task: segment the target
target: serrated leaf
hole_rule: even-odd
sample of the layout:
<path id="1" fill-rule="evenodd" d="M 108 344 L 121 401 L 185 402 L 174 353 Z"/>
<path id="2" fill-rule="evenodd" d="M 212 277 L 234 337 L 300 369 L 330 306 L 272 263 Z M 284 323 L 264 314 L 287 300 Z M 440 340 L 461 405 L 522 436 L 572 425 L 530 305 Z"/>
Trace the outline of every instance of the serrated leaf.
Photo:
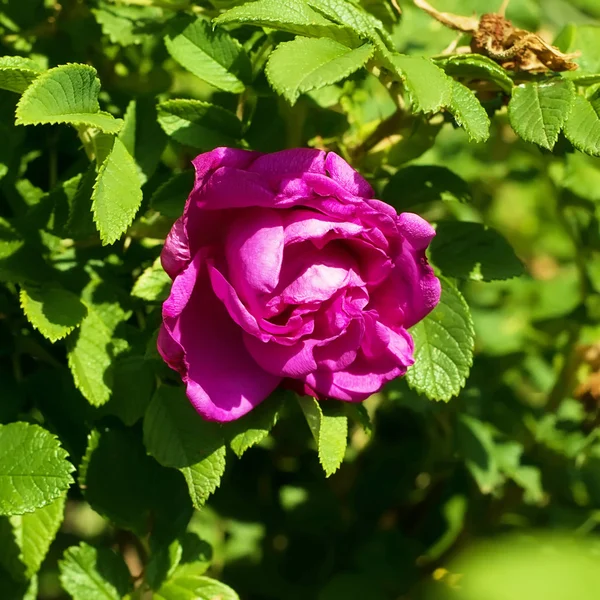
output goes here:
<path id="1" fill-rule="evenodd" d="M 395 70 L 395 74 L 399 77 L 410 97 L 413 111 L 417 112 L 432 113 L 437 112 L 442 108 L 449 105 L 452 99 L 452 80 L 438 67 L 430 60 L 424 57 L 395 54 L 389 56 Z"/>
<path id="2" fill-rule="evenodd" d="M 289 399 L 290 394 L 282 390 L 278 389 L 257 407 L 243 417 L 225 425 L 223 430 L 224 434 L 229 440 L 229 444 L 231 448 L 238 457 L 241 457 L 247 449 L 261 442 L 266 437 L 277 422 L 282 404 Z"/>
<path id="3" fill-rule="evenodd" d="M 164 270 L 161 263 L 160 258 L 157 258 L 153 264 L 144 271 L 136 281 L 131 292 L 132 296 L 139 298 L 148 302 L 163 302 L 168 296 L 171 285 L 171 280 Z"/>
<path id="4" fill-rule="evenodd" d="M 219 146 L 233 146 L 242 137 L 242 125 L 238 118 L 231 112 L 216 105 L 198 100 L 168 100 L 158 105 L 158 121 L 165 133 L 179 142 L 200 149 L 209 150 Z"/>
<path id="5" fill-rule="evenodd" d="M 551 151 L 557 141 L 558 136 L 570 113 L 575 92 L 573 83 L 563 79 L 557 79 L 547 82 L 530 82 L 514 87 L 508 106 L 508 112 L 511 125 L 517 134 L 526 141 L 535 143 Z"/>
<path id="6" fill-rule="evenodd" d="M 169 54 L 179 63 L 189 71 L 201 79 L 219 89 L 234 93 L 241 93 L 245 88 L 244 81 L 248 79 L 251 69 L 249 60 L 240 44 L 226 32 L 220 29 L 213 30 L 209 21 L 202 17 L 179 16 L 171 22 L 170 29 L 164 39 Z"/>
<path id="7" fill-rule="evenodd" d="M 572 99 L 572 108 L 564 126 L 564 133 L 568 140 L 580 151 L 593 156 L 600 156 L 600 105 L 594 105 L 589 100 L 582 96 L 575 94 Z"/>
<path id="8" fill-rule="evenodd" d="M 34 79 L 38 77 L 42 70 L 36 62 L 30 59 L 18 56 L 4 56 L 0 58 L 0 89 L 4 89 L 10 91 L 18 93 L 24 92 Z"/>
<path id="9" fill-rule="evenodd" d="M 117 134 L 122 125 L 122 120 L 116 119 L 111 115 L 100 111 L 98 100 L 100 82 L 95 69 L 89 65 L 77 64 L 67 64 L 49 70 L 39 76 L 24 92 L 18 103 L 16 111 L 16 123 L 20 125 L 30 125 L 64 123 L 97 128 L 105 133 Z"/>
<path id="10" fill-rule="evenodd" d="M 56 436 L 39 426 L 21 422 L 0 425 L 0 515 L 18 515 L 32 512 L 51 503 L 67 490 L 73 481 L 71 474 L 74 468 L 67 459 L 67 453 L 61 446 Z"/>
<path id="11" fill-rule="evenodd" d="M 488 57 L 478 54 L 458 54 L 446 58 L 440 59 L 435 61 L 437 65 L 444 69 L 446 73 L 458 79 L 467 81 L 478 80 L 486 80 L 494 82 L 500 89 L 507 93 L 510 93 L 514 84 L 507 71 L 500 66 Z"/>
<path id="12" fill-rule="evenodd" d="M 336 472 L 342 464 L 345 454 L 347 445 L 348 425 L 347 418 L 343 412 L 343 407 L 331 402 L 320 403 L 313 397 L 306 396 L 297 398 L 317 445 L 319 459 L 327 477 Z"/>
<path id="13" fill-rule="evenodd" d="M 183 212 L 186 200 L 193 188 L 195 180 L 195 174 L 193 170 L 189 170 L 176 174 L 159 187 L 154 193 L 151 198 L 151 204 L 152 208 L 167 217 L 175 219 L 181 216 Z"/>
<path id="14" fill-rule="evenodd" d="M 409 386 L 430 399 L 446 401 L 458 394 L 465 383 L 473 361 L 474 339 L 473 321 L 467 304 L 457 288 L 447 279 L 440 278 L 442 285 L 442 295 L 438 305 L 427 317 L 411 328 L 410 332 L 413 338 L 415 346 L 414 354 L 415 364 L 407 370 L 406 378 Z"/>
<path id="15" fill-rule="evenodd" d="M 143 197 L 138 172 L 134 161 L 120 139 L 116 138 L 110 153 L 100 168 L 96 180 L 92 196 L 92 208 L 96 225 L 100 234 L 100 238 L 105 245 L 111 244 L 118 240 L 131 224 L 140 206 Z"/>
<path id="16" fill-rule="evenodd" d="M 265 73 L 269 82 L 276 92 L 282 95 L 293 105 L 301 94 L 316 89 L 338 82 L 361 68 L 371 56 L 373 52 L 373 45 L 365 44 L 355 49 L 351 49 L 340 43 L 328 38 L 312 38 L 296 37 L 293 41 L 279 44 L 275 51 L 270 54 Z"/>
<path id="17" fill-rule="evenodd" d="M 7 527 L 0 536 L 2 543 L 0 549 L 0 561 L 16 580 L 29 579 L 38 571 L 63 520 L 66 496 L 65 492 L 53 502 L 30 513 L 5 517 Z"/>
<path id="18" fill-rule="evenodd" d="M 113 4 L 102 1 L 98 3 L 98 8 L 93 8 L 92 11 L 104 34 L 108 36 L 113 43 L 124 46 L 141 44 L 159 31 L 162 26 L 163 12 L 159 7 Z"/>
<path id="19" fill-rule="evenodd" d="M 219 25 L 238 23 L 271 28 L 302 36 L 320 38 L 324 37 L 333 39 L 350 47 L 355 47 L 361 44 L 360 38 L 351 27 L 336 24 L 324 17 L 301 0 L 287 0 L 283 2 L 276 0 L 258 0 L 235 6 L 218 17 L 214 22 Z"/>
<path id="20" fill-rule="evenodd" d="M 133 589 L 128 569 L 122 557 L 111 549 L 94 547 L 82 542 L 79 546 L 74 546 L 67 549 L 59 562 L 60 580 L 62 586 L 71 596 L 75 600 L 121 600 Z"/>
<path id="21" fill-rule="evenodd" d="M 191 516 L 192 508 L 184 479 L 180 473 L 173 469 L 164 468 L 148 455 L 141 439 L 140 428 L 107 427 L 103 425 L 102 431 L 95 430 L 89 435 L 87 448 L 79 468 L 79 484 L 87 501 L 94 510 L 110 519 L 118 526 L 133 531 L 139 536 L 145 536 L 151 530 L 157 544 L 169 543 L 183 532 Z M 113 493 L 118 488 L 119 494 Z"/>
<path id="22" fill-rule="evenodd" d="M 76 295 L 62 288 L 51 285 L 44 285 L 37 287 L 30 286 L 22 286 L 20 297 L 21 306 L 29 322 L 41 333 L 52 342 L 62 339 L 80 325 L 87 313 L 86 307 Z"/>
<path id="23" fill-rule="evenodd" d="M 486 281 L 507 279 L 521 275 L 524 271 L 523 265 L 515 254 L 513 249 L 503 236 L 496 230 L 474 222 L 443 221 L 438 224 L 435 237 L 432 241 L 430 247 L 430 255 L 433 262 L 448 276 L 481 281 Z"/>
<path id="24" fill-rule="evenodd" d="M 122 309 L 118 302 L 110 300 L 99 302 L 94 302 L 94 290 L 100 285 L 96 282 L 91 284 L 85 293 L 84 300 L 88 310 L 87 314 L 77 331 L 73 332 L 67 341 L 68 361 L 76 386 L 93 406 L 100 406 L 108 401 L 110 397 L 112 384 L 112 373 L 110 369 L 114 358 L 123 348 L 123 342 L 115 334 L 118 325 L 128 318 L 129 314 Z"/>
<path id="25" fill-rule="evenodd" d="M 125 425 L 132 426 L 142 418 L 155 390 L 156 378 L 152 367 L 144 356 L 131 356 L 117 357 L 112 370 L 113 381 L 111 398 L 107 404 L 103 405 L 103 413 L 113 414 L 120 418 Z"/>
<path id="26" fill-rule="evenodd" d="M 180 571 L 178 570 L 172 578 L 162 585 L 160 589 L 154 595 L 155 600 L 240 600 L 236 592 L 228 586 L 214 579 L 208 577 L 187 572 L 185 568 Z"/>
<path id="27" fill-rule="evenodd" d="M 467 202 L 471 200 L 471 194 L 468 184 L 457 175 L 445 167 L 422 165 L 412 165 L 398 170 L 391 178 L 382 193 L 382 200 L 392 205 L 400 212 L 407 210 L 416 206 L 435 201 L 450 201 Z"/>
<path id="28" fill-rule="evenodd" d="M 157 390 L 144 418 L 144 442 L 149 453 L 163 466 L 177 468 L 184 474 L 192 502 L 199 509 L 218 486 L 225 467 L 225 458 L 226 450 L 220 426 L 216 423 L 204 421 L 196 412 L 182 389 L 163 386 Z"/>
<path id="29" fill-rule="evenodd" d="M 458 125 L 465 129 L 470 140 L 476 142 L 484 142 L 489 138 L 490 130 L 490 120 L 485 110 L 473 92 L 467 87 L 456 81 L 452 81 L 452 98 L 448 108 Z"/>

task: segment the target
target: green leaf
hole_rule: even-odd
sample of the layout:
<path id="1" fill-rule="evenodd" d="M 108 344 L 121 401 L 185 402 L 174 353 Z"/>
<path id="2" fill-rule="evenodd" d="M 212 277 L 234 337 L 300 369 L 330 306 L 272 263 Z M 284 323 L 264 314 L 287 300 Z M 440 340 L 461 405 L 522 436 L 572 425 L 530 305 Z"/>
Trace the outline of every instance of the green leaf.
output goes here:
<path id="1" fill-rule="evenodd" d="M 171 577 L 175 570 L 182 560 L 183 552 L 182 544 L 179 540 L 175 540 L 167 546 L 163 545 L 153 549 L 151 556 L 146 566 L 145 573 L 145 579 L 149 586 L 154 590 L 159 589 L 163 582 Z"/>
<path id="2" fill-rule="evenodd" d="M 301 0 L 287 0 L 283 2 L 276 0 L 256 0 L 232 8 L 218 17 L 214 22 L 219 25 L 239 23 L 275 29 L 306 37 L 331 38 L 347 46 L 354 47 L 361 44 L 360 39 L 350 26 L 335 24 L 310 7 Z"/>
<path id="3" fill-rule="evenodd" d="M 196 412 L 185 395 L 183 389 L 163 386 L 157 390 L 144 418 L 144 442 L 149 453 L 163 466 L 177 468 L 184 474 L 192 501 L 196 508 L 200 508 L 206 500 L 217 488 L 225 468 L 225 458 L 226 450 L 220 426 L 216 423 L 204 421 Z"/>
<path id="4" fill-rule="evenodd" d="M 51 503 L 28 514 L 6 517 L 8 540 L 1 534 L 2 545 L 0 549 L 0 560 L 16 580 L 29 579 L 38 572 L 51 544 L 54 539 L 63 520 L 66 494 L 64 493 Z"/>
<path id="5" fill-rule="evenodd" d="M 570 114 L 564 126 L 564 133 L 568 140 L 580 151 L 593 156 L 600 156 L 600 104 L 592 104 L 589 100 L 582 96 L 578 95 L 574 95 L 572 99 L 572 106 Z"/>
<path id="6" fill-rule="evenodd" d="M 51 503 L 67 490 L 73 481 L 71 474 L 74 468 L 66 458 L 67 454 L 60 445 L 56 436 L 39 426 L 21 422 L 0 425 L 0 515 L 16 515 L 32 512 Z"/>
<path id="7" fill-rule="evenodd" d="M 214 579 L 204 576 L 188 573 L 186 569 L 177 570 L 170 580 L 163 584 L 159 590 L 154 595 L 154 600 L 240 600 L 238 595 L 228 586 Z"/>
<path id="8" fill-rule="evenodd" d="M 157 121 L 157 115 L 156 104 L 153 98 L 142 97 L 136 100 L 131 100 L 125 114 L 123 128 L 118 135 L 129 153 L 134 159 L 137 165 L 139 178 L 142 185 L 154 174 L 159 163 L 167 142 L 167 137 Z"/>
<path id="9" fill-rule="evenodd" d="M 245 88 L 244 82 L 252 71 L 249 60 L 240 44 L 226 32 L 220 29 L 213 30 L 209 21 L 202 17 L 179 16 L 172 21 L 170 29 L 164 39 L 168 51 L 175 60 L 196 76 L 219 89 L 234 93 L 241 93 Z"/>
<path id="10" fill-rule="evenodd" d="M 151 205 L 153 209 L 170 218 L 176 219 L 182 215 L 186 200 L 193 188 L 195 180 L 195 174 L 193 170 L 188 170 L 180 173 L 176 174 L 159 187 L 154 193 L 151 198 Z"/>
<path id="11" fill-rule="evenodd" d="M 507 279 L 521 275 L 523 271 L 523 265 L 506 239 L 496 230 L 474 222 L 443 221 L 439 223 L 436 229 L 436 235 L 430 246 L 431 259 L 441 270 L 447 276 L 484 281 Z"/>
<path id="12" fill-rule="evenodd" d="M 132 590 L 132 585 L 127 567 L 121 556 L 114 551 L 107 548 L 96 548 L 83 542 L 78 546 L 73 546 L 67 549 L 59 563 L 60 581 L 63 587 L 71 596 L 75 600 L 120 600 Z"/>
<path id="13" fill-rule="evenodd" d="M 346 402 L 343 406 L 348 417 L 359 424 L 367 435 L 371 435 L 373 431 L 373 425 L 370 416 L 363 403 Z"/>
<path id="14" fill-rule="evenodd" d="M 67 64 L 49 70 L 36 78 L 23 94 L 18 103 L 16 111 L 16 123 L 20 125 L 30 125 L 64 123 L 96 128 L 106 133 L 116 134 L 122 126 L 122 120 L 116 119 L 111 115 L 100 111 L 98 101 L 100 82 L 93 67 L 81 64 Z"/>
<path id="15" fill-rule="evenodd" d="M 269 82 L 276 92 L 282 95 L 293 105 L 301 94 L 316 89 L 338 82 L 361 68 L 371 56 L 373 52 L 373 45 L 365 44 L 353 50 L 329 38 L 312 38 L 296 37 L 293 41 L 279 44 L 275 51 L 270 54 L 265 72 Z"/>
<path id="16" fill-rule="evenodd" d="M 225 425 L 224 428 L 224 434 L 229 440 L 229 444 L 231 448 L 238 457 L 242 456 L 246 450 L 262 441 L 276 424 L 279 417 L 282 404 L 289 399 L 290 394 L 282 390 L 278 389 L 257 407 L 243 417 Z"/>
<path id="17" fill-rule="evenodd" d="M 337 471 L 341 465 L 345 455 L 347 444 L 348 425 L 347 418 L 343 412 L 343 407 L 336 403 L 331 401 L 320 403 L 313 397 L 305 396 L 297 398 L 299 402 L 317 446 L 320 463 L 328 477 Z"/>
<path id="18" fill-rule="evenodd" d="M 141 356 L 117 357 L 112 372 L 113 380 L 111 397 L 108 403 L 103 406 L 103 412 L 116 415 L 126 426 L 131 426 L 141 419 L 155 391 L 156 377 L 150 363 Z"/>
<path id="19" fill-rule="evenodd" d="M 116 138 L 110 153 L 100 168 L 97 177 L 92 196 L 92 208 L 95 222 L 104 245 L 111 244 L 118 240 L 131 224 L 141 204 L 143 196 L 136 164 L 120 139 Z"/>
<path id="20" fill-rule="evenodd" d="M 442 68 L 447 74 L 460 80 L 469 81 L 474 81 L 485 80 L 494 82 L 500 89 L 509 94 L 510 94 L 514 84 L 507 71 L 500 66 L 488 57 L 478 54 L 458 54 L 442 59 L 435 60 L 435 63 Z"/>
<path id="21" fill-rule="evenodd" d="M 575 152 L 566 156 L 566 162 L 564 176 L 562 186 L 574 194 L 593 202 L 600 202 L 600 168 L 596 159 L 587 156 L 578 152 Z"/>
<path id="22" fill-rule="evenodd" d="M 416 112 L 433 113 L 450 104 L 452 100 L 452 80 L 438 67 L 430 60 L 424 57 L 393 54 L 390 59 L 396 74 L 402 82 L 412 102 L 412 110 Z"/>
<path id="23" fill-rule="evenodd" d="M 38 77 L 42 70 L 36 62 L 30 59 L 18 56 L 4 56 L 0 58 L 0 89 L 3 89 L 18 93 L 24 92 L 34 79 Z"/>
<path id="24" fill-rule="evenodd" d="M 111 393 L 112 379 L 111 365 L 116 354 L 123 349 L 124 341 L 119 339 L 115 332 L 119 324 L 128 319 L 129 313 L 125 312 L 116 301 L 104 298 L 102 302 L 93 301 L 96 296 L 102 297 L 102 286 L 97 282 L 93 282 L 84 293 L 84 301 L 88 310 L 87 315 L 81 323 L 79 329 L 71 334 L 67 341 L 68 355 L 68 361 L 76 386 L 93 406 L 100 406 L 108 401 Z"/>
<path id="25" fill-rule="evenodd" d="M 232 112 L 218 106 L 198 100 L 168 100 L 158 105 L 158 122 L 166 133 L 180 143 L 205 150 L 209 150 L 219 146 L 233 146 L 242 137 L 242 124 Z"/>
<path id="26" fill-rule="evenodd" d="M 133 296 L 149 302 L 162 302 L 168 297 L 171 285 L 171 280 L 162 267 L 160 257 L 155 260 L 152 266 L 147 268 L 136 281 L 133 287 L 131 294 Z"/>
<path id="27" fill-rule="evenodd" d="M 445 167 L 420 165 L 412 165 L 398 170 L 391 178 L 382 193 L 382 200 L 392 205 L 400 212 L 427 203 L 435 201 L 450 201 L 467 202 L 471 200 L 471 194 L 468 184 L 457 175 Z"/>
<path id="28" fill-rule="evenodd" d="M 473 361 L 474 333 L 472 318 L 468 307 L 462 295 L 449 280 L 441 277 L 442 293 L 438 306 L 424 319 L 410 329 L 415 344 L 414 365 L 408 369 L 406 376 L 409 386 L 430 399 L 446 401 L 458 394 L 465 383 Z"/>
<path id="29" fill-rule="evenodd" d="M 92 11 L 103 32 L 113 43 L 125 46 L 141 44 L 149 39 L 161 29 L 163 18 L 163 12 L 160 7 L 150 6 L 122 5 L 100 1 L 97 8 L 93 8 Z"/>
<path id="30" fill-rule="evenodd" d="M 473 92 L 467 87 L 456 81 L 452 81 L 452 98 L 448 108 L 454 117 L 457 124 L 465 129 L 470 140 L 474 142 L 484 142 L 489 138 L 490 130 L 490 120 L 485 110 Z"/>
<path id="31" fill-rule="evenodd" d="M 141 439 L 141 432 L 139 428 L 108 427 L 103 425 L 102 431 L 94 430 L 89 436 L 87 449 L 79 469 L 79 484 L 87 501 L 94 510 L 110 519 L 119 527 L 128 529 L 140 536 L 146 536 L 150 531 L 157 544 L 168 544 L 183 532 L 191 516 L 192 508 L 183 476 L 175 470 L 162 467 L 147 453 Z"/>
<path id="32" fill-rule="evenodd" d="M 547 82 L 530 82 L 514 87 L 508 106 L 508 112 L 511 125 L 517 134 L 526 141 L 535 143 L 549 150 L 553 148 L 557 140 L 558 136 L 570 113 L 575 92 L 574 85 L 569 81 L 562 79 L 557 79 Z"/>
<path id="33" fill-rule="evenodd" d="M 62 288 L 51 285 L 43 285 L 39 287 L 30 286 L 22 286 L 20 297 L 21 306 L 27 318 L 36 329 L 52 342 L 62 339 L 80 325 L 87 313 L 86 307 L 76 295 Z"/>

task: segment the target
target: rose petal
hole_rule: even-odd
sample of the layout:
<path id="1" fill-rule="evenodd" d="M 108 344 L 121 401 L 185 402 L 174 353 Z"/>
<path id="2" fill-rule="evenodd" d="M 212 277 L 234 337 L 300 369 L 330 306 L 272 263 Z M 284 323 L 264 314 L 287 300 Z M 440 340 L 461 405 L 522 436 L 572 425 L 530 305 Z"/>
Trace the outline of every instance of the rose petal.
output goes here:
<path id="1" fill-rule="evenodd" d="M 280 382 L 281 378 L 268 373 L 258 366 L 249 354 L 243 343 L 241 329 L 230 317 L 223 305 L 212 292 L 209 280 L 200 260 L 195 258 L 186 271 L 175 280 L 171 296 L 175 296 L 172 302 L 167 301 L 165 327 L 172 341 L 184 349 L 186 373 L 182 378 L 187 386 L 186 393 L 197 411 L 207 420 L 224 422 L 240 418 L 265 399 Z M 163 352 L 170 355 L 171 347 L 163 348 Z"/>
<path id="2" fill-rule="evenodd" d="M 198 155 L 192 162 L 196 171 L 196 184 L 195 189 L 201 186 L 207 174 L 221 167 L 232 167 L 240 169 L 247 169 L 255 160 L 261 156 L 261 153 L 257 152 L 226 147 L 219 147 L 208 152 Z"/>
<path id="3" fill-rule="evenodd" d="M 253 336 L 244 334 L 244 342 L 248 351 L 258 365 L 268 372 L 281 377 L 301 378 L 318 368 L 312 352 L 316 342 L 312 340 L 301 340 L 291 346 L 284 346 L 274 341 L 264 342 Z"/>
<path id="4" fill-rule="evenodd" d="M 343 159 L 334 152 L 328 152 L 325 163 L 325 169 L 333 179 L 351 194 L 365 198 L 372 198 L 374 193 L 372 188 L 364 178 Z"/>
<path id="5" fill-rule="evenodd" d="M 181 216 L 173 225 L 166 239 L 161 255 L 161 262 L 164 269 L 173 280 L 182 270 L 186 268 L 190 261 L 190 250 L 187 235 L 185 230 L 183 218 Z"/>
<path id="6" fill-rule="evenodd" d="M 298 148 L 296 149 L 289 149 L 278 152 L 263 155 L 254 161 L 248 170 L 255 173 L 272 178 L 293 177 L 303 176 L 306 173 L 325 173 L 325 152 L 320 150 L 305 148 Z"/>
<path id="7" fill-rule="evenodd" d="M 364 229 L 362 225 L 353 222 L 333 220 L 326 215 L 303 209 L 299 209 L 291 211 L 286 211 L 284 215 L 285 243 L 287 245 L 309 240 L 319 249 L 323 248 L 328 242 L 334 239 L 344 239 L 359 235 Z"/>

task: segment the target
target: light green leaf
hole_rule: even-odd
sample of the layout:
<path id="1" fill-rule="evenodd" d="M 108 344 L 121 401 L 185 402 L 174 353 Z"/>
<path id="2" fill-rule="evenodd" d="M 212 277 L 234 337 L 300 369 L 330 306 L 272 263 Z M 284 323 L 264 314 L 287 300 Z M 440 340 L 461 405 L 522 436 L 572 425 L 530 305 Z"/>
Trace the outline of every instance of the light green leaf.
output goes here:
<path id="1" fill-rule="evenodd" d="M 568 140 L 580 151 L 593 156 L 600 156 L 600 105 L 591 103 L 588 99 L 580 95 L 574 95 L 572 99 L 572 106 L 570 114 L 564 126 L 564 133 Z"/>
<path id="2" fill-rule="evenodd" d="M 240 600 L 235 591 L 228 586 L 214 579 L 204 576 L 188 573 L 185 569 L 181 569 L 180 573 L 178 569 L 172 578 L 162 585 L 158 592 L 154 594 L 154 600 Z"/>
<path id="3" fill-rule="evenodd" d="M 325 18 L 318 12 L 312 9 L 303 0 L 287 0 L 283 2 L 276 0 L 255 0 L 233 8 L 219 16 L 214 22 L 219 25 L 238 23 L 270 28 L 306 37 L 331 38 L 347 46 L 355 47 L 361 44 L 360 39 L 350 26 L 336 24 Z"/>
<path id="4" fill-rule="evenodd" d="M 114 4 L 100 0 L 97 8 L 93 8 L 92 11 L 98 23 L 102 28 L 102 32 L 110 38 L 111 42 L 124 46 L 141 44 L 159 31 L 162 26 L 163 12 L 160 7 Z"/>
<path id="5" fill-rule="evenodd" d="M 30 285 L 22 287 L 20 294 L 20 304 L 27 318 L 36 329 L 52 342 L 62 339 L 80 325 L 87 313 L 86 307 L 76 295 L 62 288 L 51 285 L 43 285 L 37 288 Z"/>
<path id="6" fill-rule="evenodd" d="M 245 87 L 244 82 L 251 72 L 250 62 L 239 42 L 221 29 L 214 30 L 209 21 L 202 17 L 178 16 L 171 24 L 169 32 L 164 39 L 168 51 L 175 60 L 188 70 L 201 79 L 219 89 L 234 93 L 241 93 Z"/>
<path id="7" fill-rule="evenodd" d="M 293 105 L 301 94 L 316 89 L 335 83 L 345 78 L 363 66 L 373 53 L 373 45 L 365 44 L 353 50 L 329 38 L 312 38 L 296 37 L 293 41 L 279 44 L 275 51 L 270 54 L 265 72 L 268 80 L 277 93 L 281 94 Z"/>
<path id="8" fill-rule="evenodd" d="M 392 176 L 382 193 L 382 200 L 392 205 L 400 212 L 404 211 L 423 204 L 435 201 L 450 201 L 467 202 L 471 200 L 471 194 L 468 184 L 457 175 L 445 167 L 424 165 L 411 165 L 400 169 Z"/>
<path id="9" fill-rule="evenodd" d="M 67 549 L 59 563 L 60 581 L 63 587 L 71 596 L 75 600 L 121 600 L 132 588 L 129 572 L 125 563 L 119 554 L 107 548 L 96 548 L 82 542 L 79 546 L 73 546 Z"/>
<path id="10" fill-rule="evenodd" d="M 136 164 L 120 139 L 116 138 L 110 153 L 100 168 L 96 180 L 92 196 L 92 208 L 95 222 L 104 245 L 111 244 L 118 240 L 131 224 L 140 206 L 143 196 Z"/>
<path id="11" fill-rule="evenodd" d="M 0 560 L 16 580 L 29 579 L 38 571 L 63 520 L 66 496 L 65 492 L 51 503 L 30 513 L 8 517 L 7 522 L 9 529 L 6 533 L 10 536 L 10 540 L 4 540 L 0 549 Z"/>
<path id="12" fill-rule="evenodd" d="M 345 455 L 347 444 L 348 425 L 347 418 L 343 412 L 343 407 L 331 401 L 320 403 L 313 397 L 306 396 L 297 398 L 317 445 L 319 458 L 327 477 L 336 472 L 342 464 Z"/>
<path id="13" fill-rule="evenodd" d="M 16 123 L 20 125 L 30 125 L 64 123 L 97 128 L 105 133 L 117 133 L 122 125 L 122 120 L 116 119 L 111 115 L 100 111 L 98 101 L 100 82 L 93 67 L 81 64 L 67 64 L 49 70 L 36 78 L 23 94 L 18 103 L 16 111 Z"/>
<path id="14" fill-rule="evenodd" d="M 92 405 L 100 406 L 110 399 L 113 376 L 110 368 L 114 358 L 123 348 L 124 342 L 114 335 L 118 325 L 129 318 L 129 313 L 125 312 L 116 301 L 106 300 L 100 303 L 94 301 L 94 290 L 98 287 L 98 282 L 93 282 L 84 293 L 84 299 L 88 312 L 77 331 L 73 332 L 67 341 L 68 355 L 68 363 L 77 387 Z"/>
<path id="15" fill-rule="evenodd" d="M 437 65 L 444 69 L 447 74 L 461 80 L 470 81 L 486 80 L 494 82 L 502 91 L 510 94 L 514 84 L 507 71 L 500 66 L 488 57 L 478 54 L 457 54 L 441 59 L 435 61 Z"/>
<path id="16" fill-rule="evenodd" d="M 391 63 L 409 95 L 412 103 L 413 112 L 435 113 L 452 102 L 452 80 L 438 67 L 430 60 L 424 57 L 393 54 L 390 58 Z"/>
<path id="17" fill-rule="evenodd" d="M 600 166 L 597 160 L 579 152 L 575 152 L 566 156 L 566 161 L 563 181 L 562 186 L 582 198 L 596 202 L 600 202 Z"/>
<path id="18" fill-rule="evenodd" d="M 32 512 L 51 503 L 67 490 L 73 481 L 71 474 L 74 468 L 68 460 L 66 451 L 60 446 L 58 438 L 40 426 L 21 422 L 0 425 L 0 515 L 17 515 Z"/>
<path id="19" fill-rule="evenodd" d="M 410 332 L 414 340 L 415 346 L 414 354 L 415 364 L 408 369 L 406 377 L 409 386 L 430 399 L 447 401 L 452 397 L 458 394 L 465 383 L 473 361 L 474 333 L 472 318 L 468 306 L 460 293 L 450 281 L 441 277 L 442 293 L 438 306 L 424 319 L 411 328 Z"/>
<path id="20" fill-rule="evenodd" d="M 24 92 L 34 79 L 38 77 L 42 70 L 36 62 L 30 59 L 18 56 L 4 56 L 0 58 L 0 89 L 3 89 L 18 93 Z"/>
<path id="21" fill-rule="evenodd" d="M 219 146 L 233 146 L 242 137 L 242 124 L 232 112 L 218 106 L 198 100 L 168 100 L 158 105 L 158 121 L 165 132 L 179 142 L 200 149 L 209 150 Z"/>
<path id="22" fill-rule="evenodd" d="M 452 98 L 450 103 L 448 109 L 453 115 L 457 124 L 465 130 L 470 140 L 476 142 L 484 142 L 489 138 L 490 130 L 490 120 L 485 110 L 473 92 L 467 87 L 456 81 L 452 81 Z"/>
<path id="23" fill-rule="evenodd" d="M 223 430 L 224 434 L 229 440 L 229 444 L 231 448 L 238 457 L 241 457 L 247 449 L 261 442 L 266 437 L 277 422 L 282 405 L 286 400 L 290 400 L 291 395 L 282 390 L 276 390 L 263 402 L 249 413 L 243 417 L 225 425 Z"/>
<path id="24" fill-rule="evenodd" d="M 188 170 L 183 172 L 176 174 L 159 187 L 154 193 L 151 198 L 151 205 L 153 209 L 170 218 L 176 219 L 182 215 L 186 200 L 193 188 L 195 180 L 195 174 L 193 170 Z"/>
<path id="25" fill-rule="evenodd" d="M 226 450 L 220 426 L 212 422 L 204 421 L 194 409 L 181 388 L 162 386 L 157 390 L 144 418 L 144 442 L 149 453 L 163 466 L 177 468 L 184 474 L 192 502 L 199 509 L 218 486 L 225 467 L 225 458 Z"/>
<path id="26" fill-rule="evenodd" d="M 154 264 L 145 270 L 136 281 L 131 292 L 132 296 L 139 298 L 148 302 L 162 302 L 167 298 L 171 285 L 171 280 L 162 267 L 160 257 L 155 260 Z"/>
<path id="27" fill-rule="evenodd" d="M 511 125 L 517 134 L 526 141 L 535 143 L 549 150 L 553 148 L 557 140 L 558 136 L 570 113 L 575 92 L 574 84 L 561 78 L 547 82 L 530 82 L 514 87 L 508 106 L 508 112 Z"/>
<path id="28" fill-rule="evenodd" d="M 523 271 L 523 265 L 506 239 L 496 230 L 474 222 L 443 221 L 439 223 L 436 229 L 436 235 L 430 246 L 431 259 L 441 270 L 447 276 L 484 281 L 507 279 L 521 275 Z"/>

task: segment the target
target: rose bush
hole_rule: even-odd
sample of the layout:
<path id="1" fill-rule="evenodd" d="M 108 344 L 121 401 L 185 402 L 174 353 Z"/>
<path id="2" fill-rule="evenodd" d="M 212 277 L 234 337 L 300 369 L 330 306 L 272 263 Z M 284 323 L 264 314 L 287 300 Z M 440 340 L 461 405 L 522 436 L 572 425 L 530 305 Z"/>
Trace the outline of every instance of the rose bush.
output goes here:
<path id="1" fill-rule="evenodd" d="M 297 149 L 265 154 L 228 148 L 218 148 L 195 158 L 196 180 L 182 216 L 174 224 L 162 251 L 162 265 L 173 280 L 171 292 L 163 307 L 163 321 L 158 340 L 158 349 L 169 366 L 181 373 L 191 403 L 205 419 L 225 422 L 241 417 L 266 398 L 281 383 L 318 398 L 361 401 L 379 390 L 387 381 L 404 374 L 413 361 L 413 341 L 407 329 L 427 315 L 439 301 L 440 285 L 426 259 L 425 250 L 436 232 L 426 221 L 411 212 L 398 215 L 392 207 L 374 198 L 371 186 L 336 153 L 309 149 Z"/>

